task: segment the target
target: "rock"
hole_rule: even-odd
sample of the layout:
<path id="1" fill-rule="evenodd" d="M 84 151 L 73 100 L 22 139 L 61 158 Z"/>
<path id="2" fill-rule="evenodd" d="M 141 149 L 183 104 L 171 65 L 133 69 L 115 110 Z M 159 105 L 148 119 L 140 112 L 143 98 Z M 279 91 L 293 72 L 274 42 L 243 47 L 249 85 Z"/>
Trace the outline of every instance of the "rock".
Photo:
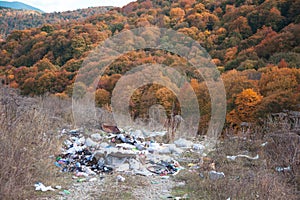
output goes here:
<path id="1" fill-rule="evenodd" d="M 95 142 L 91 139 L 89 138 L 87 138 L 85 142 L 85 145 L 88 147 L 95 147 L 99 144 Z"/>
<path id="2" fill-rule="evenodd" d="M 175 141 L 174 140 L 174 144 L 178 147 L 183 148 L 188 148 L 192 147 L 193 143 L 192 142 L 185 139 L 179 138 L 181 139 L 179 139 Z"/>
<path id="3" fill-rule="evenodd" d="M 91 137 L 94 141 L 100 141 L 102 138 L 100 134 L 96 133 L 97 134 L 92 134 Z"/>

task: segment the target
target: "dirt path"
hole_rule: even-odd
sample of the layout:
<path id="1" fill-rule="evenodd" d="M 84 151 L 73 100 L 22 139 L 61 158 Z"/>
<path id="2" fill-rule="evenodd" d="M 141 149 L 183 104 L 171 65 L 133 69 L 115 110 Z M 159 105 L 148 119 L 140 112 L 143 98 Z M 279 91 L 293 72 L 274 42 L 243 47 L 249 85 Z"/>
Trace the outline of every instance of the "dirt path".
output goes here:
<path id="1" fill-rule="evenodd" d="M 174 177 L 167 178 L 159 176 L 147 176 L 149 177 L 134 175 L 121 175 L 125 178 L 124 182 L 117 181 L 116 178 L 118 174 L 111 174 L 113 175 L 97 176 L 96 179 L 98 180 L 91 182 L 88 181 L 84 182 L 78 182 L 74 179 L 69 187 L 64 187 L 60 190 L 55 191 L 57 194 L 50 198 L 46 198 L 49 200 L 71 200 L 76 199 L 81 200 L 85 199 L 89 200 L 104 199 L 120 199 L 129 200 L 133 199 L 140 200 L 138 199 L 149 200 L 172 199 L 171 197 L 172 187 L 175 187 Z M 68 194 L 62 192 L 66 189 L 70 193 Z"/>

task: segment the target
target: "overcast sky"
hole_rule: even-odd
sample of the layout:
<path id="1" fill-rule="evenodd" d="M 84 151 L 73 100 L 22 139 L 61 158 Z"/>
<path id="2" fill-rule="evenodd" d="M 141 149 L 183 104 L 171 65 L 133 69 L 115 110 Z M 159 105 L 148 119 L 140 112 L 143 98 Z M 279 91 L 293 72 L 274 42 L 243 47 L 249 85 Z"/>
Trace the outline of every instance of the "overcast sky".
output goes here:
<path id="1" fill-rule="evenodd" d="M 18 1 L 32 6 L 40 9 L 46 12 L 63 11 L 71 10 L 75 10 L 79 8 L 83 8 L 99 6 L 114 6 L 121 7 L 135 0 L 5 0 L 8 1 Z"/>

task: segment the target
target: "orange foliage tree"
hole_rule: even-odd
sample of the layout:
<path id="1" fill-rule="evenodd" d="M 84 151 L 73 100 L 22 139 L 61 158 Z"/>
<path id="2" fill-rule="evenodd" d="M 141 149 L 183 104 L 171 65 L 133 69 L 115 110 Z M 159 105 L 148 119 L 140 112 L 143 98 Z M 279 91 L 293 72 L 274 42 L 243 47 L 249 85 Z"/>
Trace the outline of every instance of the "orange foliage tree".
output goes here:
<path id="1" fill-rule="evenodd" d="M 254 122 L 255 120 L 255 113 L 257 105 L 262 101 L 263 97 L 252 89 L 246 89 L 237 95 L 237 97 L 235 101 L 236 108 L 229 113 L 226 118 L 227 122 L 231 124 L 231 125 L 235 125 L 239 126 L 241 122 Z"/>

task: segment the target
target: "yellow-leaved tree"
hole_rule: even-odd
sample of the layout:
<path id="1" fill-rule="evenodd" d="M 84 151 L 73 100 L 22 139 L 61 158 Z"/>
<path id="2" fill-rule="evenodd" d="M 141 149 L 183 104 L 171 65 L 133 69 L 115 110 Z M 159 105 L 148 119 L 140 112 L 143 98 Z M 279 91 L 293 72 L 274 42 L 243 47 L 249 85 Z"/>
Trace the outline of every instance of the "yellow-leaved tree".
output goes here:
<path id="1" fill-rule="evenodd" d="M 252 89 L 246 89 L 237 95 L 235 102 L 236 108 L 230 112 L 227 116 L 227 122 L 231 124 L 232 125 L 240 125 L 241 122 L 251 122 L 255 121 L 255 112 L 258 104 L 262 101 L 263 97 Z"/>

